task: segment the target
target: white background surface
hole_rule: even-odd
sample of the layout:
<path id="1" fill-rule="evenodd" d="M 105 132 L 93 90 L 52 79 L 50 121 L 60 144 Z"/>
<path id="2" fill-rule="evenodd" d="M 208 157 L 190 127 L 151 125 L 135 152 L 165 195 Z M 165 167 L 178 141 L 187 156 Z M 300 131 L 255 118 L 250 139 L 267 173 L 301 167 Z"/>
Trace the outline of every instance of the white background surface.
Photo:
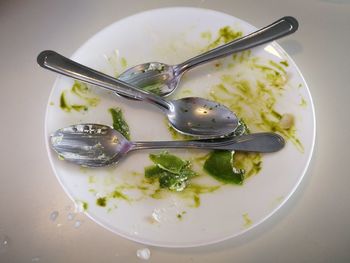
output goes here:
<path id="1" fill-rule="evenodd" d="M 315 151 L 309 170 L 297 191 L 282 209 L 270 219 L 255 229 L 238 238 L 211 246 L 188 249 L 169 249 L 150 247 L 152 262 L 350 262 L 350 175 L 348 166 L 349 128 L 349 92 L 350 1 L 345 0 L 293 1 L 133 1 L 1 1 L 0 2 L 0 71 L 1 77 L 0 114 L 1 118 L 0 185 L 0 238 L 6 236 L 8 243 L 6 249 L 0 242 L 0 262 L 142 262 L 136 255 L 136 251 L 144 246 L 124 239 L 113 234 L 94 223 L 82 214 L 76 215 L 74 222 L 67 219 L 67 213 L 73 211 L 73 205 L 57 181 L 49 164 L 44 143 L 44 118 L 47 101 L 55 76 L 39 68 L 36 64 L 36 56 L 41 50 L 52 49 L 69 56 L 94 33 L 117 20 L 144 10 L 168 6 L 194 6 L 222 11 L 242 19 L 258 27 L 263 26 L 284 15 L 293 15 L 300 21 L 298 33 L 277 42 L 290 54 L 301 70 L 309 86 L 315 104 L 317 125 L 317 135 Z M 50 214 L 56 210 L 60 214 L 55 221 L 50 220 Z M 82 220 L 80 228 L 74 228 L 75 220 Z"/>

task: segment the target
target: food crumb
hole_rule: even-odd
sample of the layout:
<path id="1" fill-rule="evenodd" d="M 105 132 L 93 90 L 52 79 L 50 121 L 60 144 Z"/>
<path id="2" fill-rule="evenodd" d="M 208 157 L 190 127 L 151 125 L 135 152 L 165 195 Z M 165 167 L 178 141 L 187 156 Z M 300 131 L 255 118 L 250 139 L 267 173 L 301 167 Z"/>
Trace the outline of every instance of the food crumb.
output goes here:
<path id="1" fill-rule="evenodd" d="M 153 224 L 160 223 L 152 216 L 148 216 L 147 218 L 146 216 L 146 220 L 149 224 Z"/>
<path id="2" fill-rule="evenodd" d="M 149 260 L 151 255 L 151 251 L 147 248 L 142 248 L 144 249 L 138 249 L 136 255 L 137 253 L 137 257 L 143 260 Z"/>
<path id="3" fill-rule="evenodd" d="M 252 225 L 252 223 L 253 223 L 248 214 L 249 213 L 245 213 L 242 215 L 244 222 L 244 227 L 248 227 Z"/>
<path id="4" fill-rule="evenodd" d="M 281 120 L 280 119 L 279 124 L 281 128 L 286 130 L 291 128 L 294 124 L 294 116 L 292 114 L 286 113 L 287 114 L 283 114 Z"/>

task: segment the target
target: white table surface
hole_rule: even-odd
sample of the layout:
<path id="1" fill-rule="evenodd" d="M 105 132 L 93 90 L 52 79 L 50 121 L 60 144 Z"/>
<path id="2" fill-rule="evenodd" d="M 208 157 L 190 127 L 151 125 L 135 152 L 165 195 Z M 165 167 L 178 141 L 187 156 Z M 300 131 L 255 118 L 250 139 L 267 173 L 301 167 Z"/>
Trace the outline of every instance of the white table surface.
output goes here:
<path id="1" fill-rule="evenodd" d="M 122 238 L 102 228 L 82 214 L 76 215 L 74 222 L 67 219 L 68 212 L 73 210 L 73 204 L 59 184 L 50 166 L 45 148 L 44 127 L 44 116 L 48 98 L 55 76 L 39 68 L 36 64 L 36 56 L 41 50 L 52 49 L 69 56 L 92 35 L 106 26 L 124 17 L 149 9 L 172 6 L 191 6 L 214 9 L 240 18 L 258 27 L 263 26 L 284 15 L 292 15 L 299 19 L 300 25 L 298 32 L 288 38 L 278 41 L 299 66 L 309 86 L 315 104 L 317 125 L 317 135 L 315 151 L 307 174 L 294 195 L 277 213 L 264 223 L 240 237 L 211 246 L 187 249 L 170 249 L 150 247 L 151 255 L 149 262 L 344 262 L 350 262 L 350 193 L 349 150 L 350 120 L 349 116 L 350 94 L 350 0 L 315 0 L 279 1 L 275 0 L 255 1 L 251 0 L 223 1 L 137 1 L 133 0 L 123 1 L 77 1 L 1 0 L 0 5 L 0 72 L 1 76 L 0 111 L 1 120 L 0 137 L 0 240 L 6 238 L 0 242 L 0 262 L 142 262 L 136 255 L 137 250 L 146 246 Z M 50 214 L 56 210 L 60 214 L 55 221 L 50 220 Z M 74 227 L 75 220 L 83 222 L 79 228 Z"/>

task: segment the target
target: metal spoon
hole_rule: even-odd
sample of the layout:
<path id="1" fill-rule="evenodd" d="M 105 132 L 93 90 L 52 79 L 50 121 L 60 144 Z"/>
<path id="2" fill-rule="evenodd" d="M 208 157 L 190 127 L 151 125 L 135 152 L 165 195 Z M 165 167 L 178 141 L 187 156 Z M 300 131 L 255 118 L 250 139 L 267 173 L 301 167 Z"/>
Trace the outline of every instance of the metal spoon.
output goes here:
<path id="1" fill-rule="evenodd" d="M 215 102 L 201 98 L 191 97 L 175 100 L 166 100 L 160 97 L 138 89 L 130 84 L 121 81 L 75 62 L 53 51 L 43 51 L 38 56 L 37 60 L 39 65 L 52 71 L 89 83 L 96 85 L 111 91 L 153 104 L 159 108 L 167 116 L 170 123 L 174 129 L 181 133 L 189 135 L 200 136 L 208 138 L 222 137 L 231 133 L 235 130 L 238 124 L 238 120 L 235 114 L 226 107 Z"/>
<path id="2" fill-rule="evenodd" d="M 296 19 L 290 16 L 286 16 L 269 25 L 250 34 L 192 58 L 178 65 L 169 65 L 158 62 L 151 62 L 138 65 L 127 70 L 117 78 L 140 88 L 145 88 L 153 86 L 153 92 L 160 96 L 166 96 L 172 93 L 178 85 L 183 74 L 187 71 L 197 66 L 228 55 L 245 50 L 267 43 L 295 32 L 298 27 L 298 23 Z"/>
<path id="3" fill-rule="evenodd" d="M 50 138 L 51 147 L 62 157 L 66 160 L 83 166 L 92 167 L 100 167 L 116 163 L 124 156 L 131 151 L 145 149 L 180 148 L 190 148 L 211 149 L 230 150 L 256 152 L 263 152 L 265 153 L 278 151 L 284 147 L 285 143 L 284 139 L 276 133 L 259 133 L 237 136 L 224 139 L 210 140 L 178 141 L 165 141 L 137 142 L 127 141 L 119 132 L 108 126 L 97 124 L 79 124 L 60 129 L 53 133 Z"/>

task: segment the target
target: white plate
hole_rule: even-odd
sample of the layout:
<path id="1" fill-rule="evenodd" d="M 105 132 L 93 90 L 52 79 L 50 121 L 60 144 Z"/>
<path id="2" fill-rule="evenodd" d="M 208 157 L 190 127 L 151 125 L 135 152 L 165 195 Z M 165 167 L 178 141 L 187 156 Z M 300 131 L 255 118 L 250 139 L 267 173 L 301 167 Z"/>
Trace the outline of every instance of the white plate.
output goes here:
<path id="1" fill-rule="evenodd" d="M 48 147 L 48 155 L 56 175 L 68 195 L 79 204 L 88 203 L 86 214 L 99 224 L 123 237 L 145 244 L 168 247 L 188 247 L 210 244 L 232 238 L 258 225 L 274 213 L 293 193 L 306 172 L 312 154 L 315 138 L 315 118 L 313 105 L 310 93 L 300 72 L 292 60 L 277 43 L 253 49 L 247 60 L 240 62 L 230 57 L 189 72 L 185 76 L 175 97 L 192 95 L 208 97 L 211 89 L 221 82 L 222 74 L 237 78 L 245 78 L 255 84 L 257 79 L 267 77 L 258 70 L 252 70 L 251 63 L 273 67 L 268 61 L 272 60 L 278 64 L 282 61 L 288 61 L 289 67 L 282 66 L 287 73 L 288 80 L 281 91 L 275 108 L 281 113 L 292 113 L 295 118 L 296 136 L 301 142 L 304 149 L 303 153 L 290 140 L 282 151 L 272 154 L 264 155 L 262 169 L 258 174 L 248 178 L 242 186 L 224 185 L 214 192 L 200 195 L 200 207 L 194 207 L 193 195 L 164 194 L 160 199 L 149 197 L 150 190 L 132 189 L 143 180 L 143 168 L 151 164 L 148 156 L 150 151 L 136 152 L 131 154 L 115 167 L 100 169 L 84 169 L 58 159 L 56 154 Z M 127 67 L 149 61 L 160 61 L 171 64 L 179 63 L 201 52 L 217 35 L 219 29 L 228 26 L 245 34 L 254 31 L 256 28 L 237 18 L 215 11 L 191 8 L 169 8 L 149 11 L 132 16 L 117 22 L 99 32 L 78 49 L 72 57 L 76 61 L 112 75 L 121 72 Z M 66 90 L 68 103 L 86 103 L 70 92 L 73 80 L 63 77 L 58 77 L 54 85 L 49 101 L 46 117 L 46 137 L 56 129 L 73 124 L 90 122 L 111 125 L 112 121 L 108 109 L 112 107 L 121 107 L 130 126 L 132 140 L 167 140 L 171 139 L 164 117 L 159 111 L 152 106 L 141 103 L 124 100 L 94 87 L 88 96 L 98 97 L 100 101 L 96 107 L 89 107 L 88 112 L 65 112 L 59 106 L 61 92 Z M 96 200 L 111 193 L 117 187 L 129 200 L 121 198 L 108 199 L 106 207 L 97 206 Z M 170 150 L 184 158 L 203 155 L 202 151 Z M 221 185 L 216 181 L 201 171 L 200 183 L 208 185 Z"/>

